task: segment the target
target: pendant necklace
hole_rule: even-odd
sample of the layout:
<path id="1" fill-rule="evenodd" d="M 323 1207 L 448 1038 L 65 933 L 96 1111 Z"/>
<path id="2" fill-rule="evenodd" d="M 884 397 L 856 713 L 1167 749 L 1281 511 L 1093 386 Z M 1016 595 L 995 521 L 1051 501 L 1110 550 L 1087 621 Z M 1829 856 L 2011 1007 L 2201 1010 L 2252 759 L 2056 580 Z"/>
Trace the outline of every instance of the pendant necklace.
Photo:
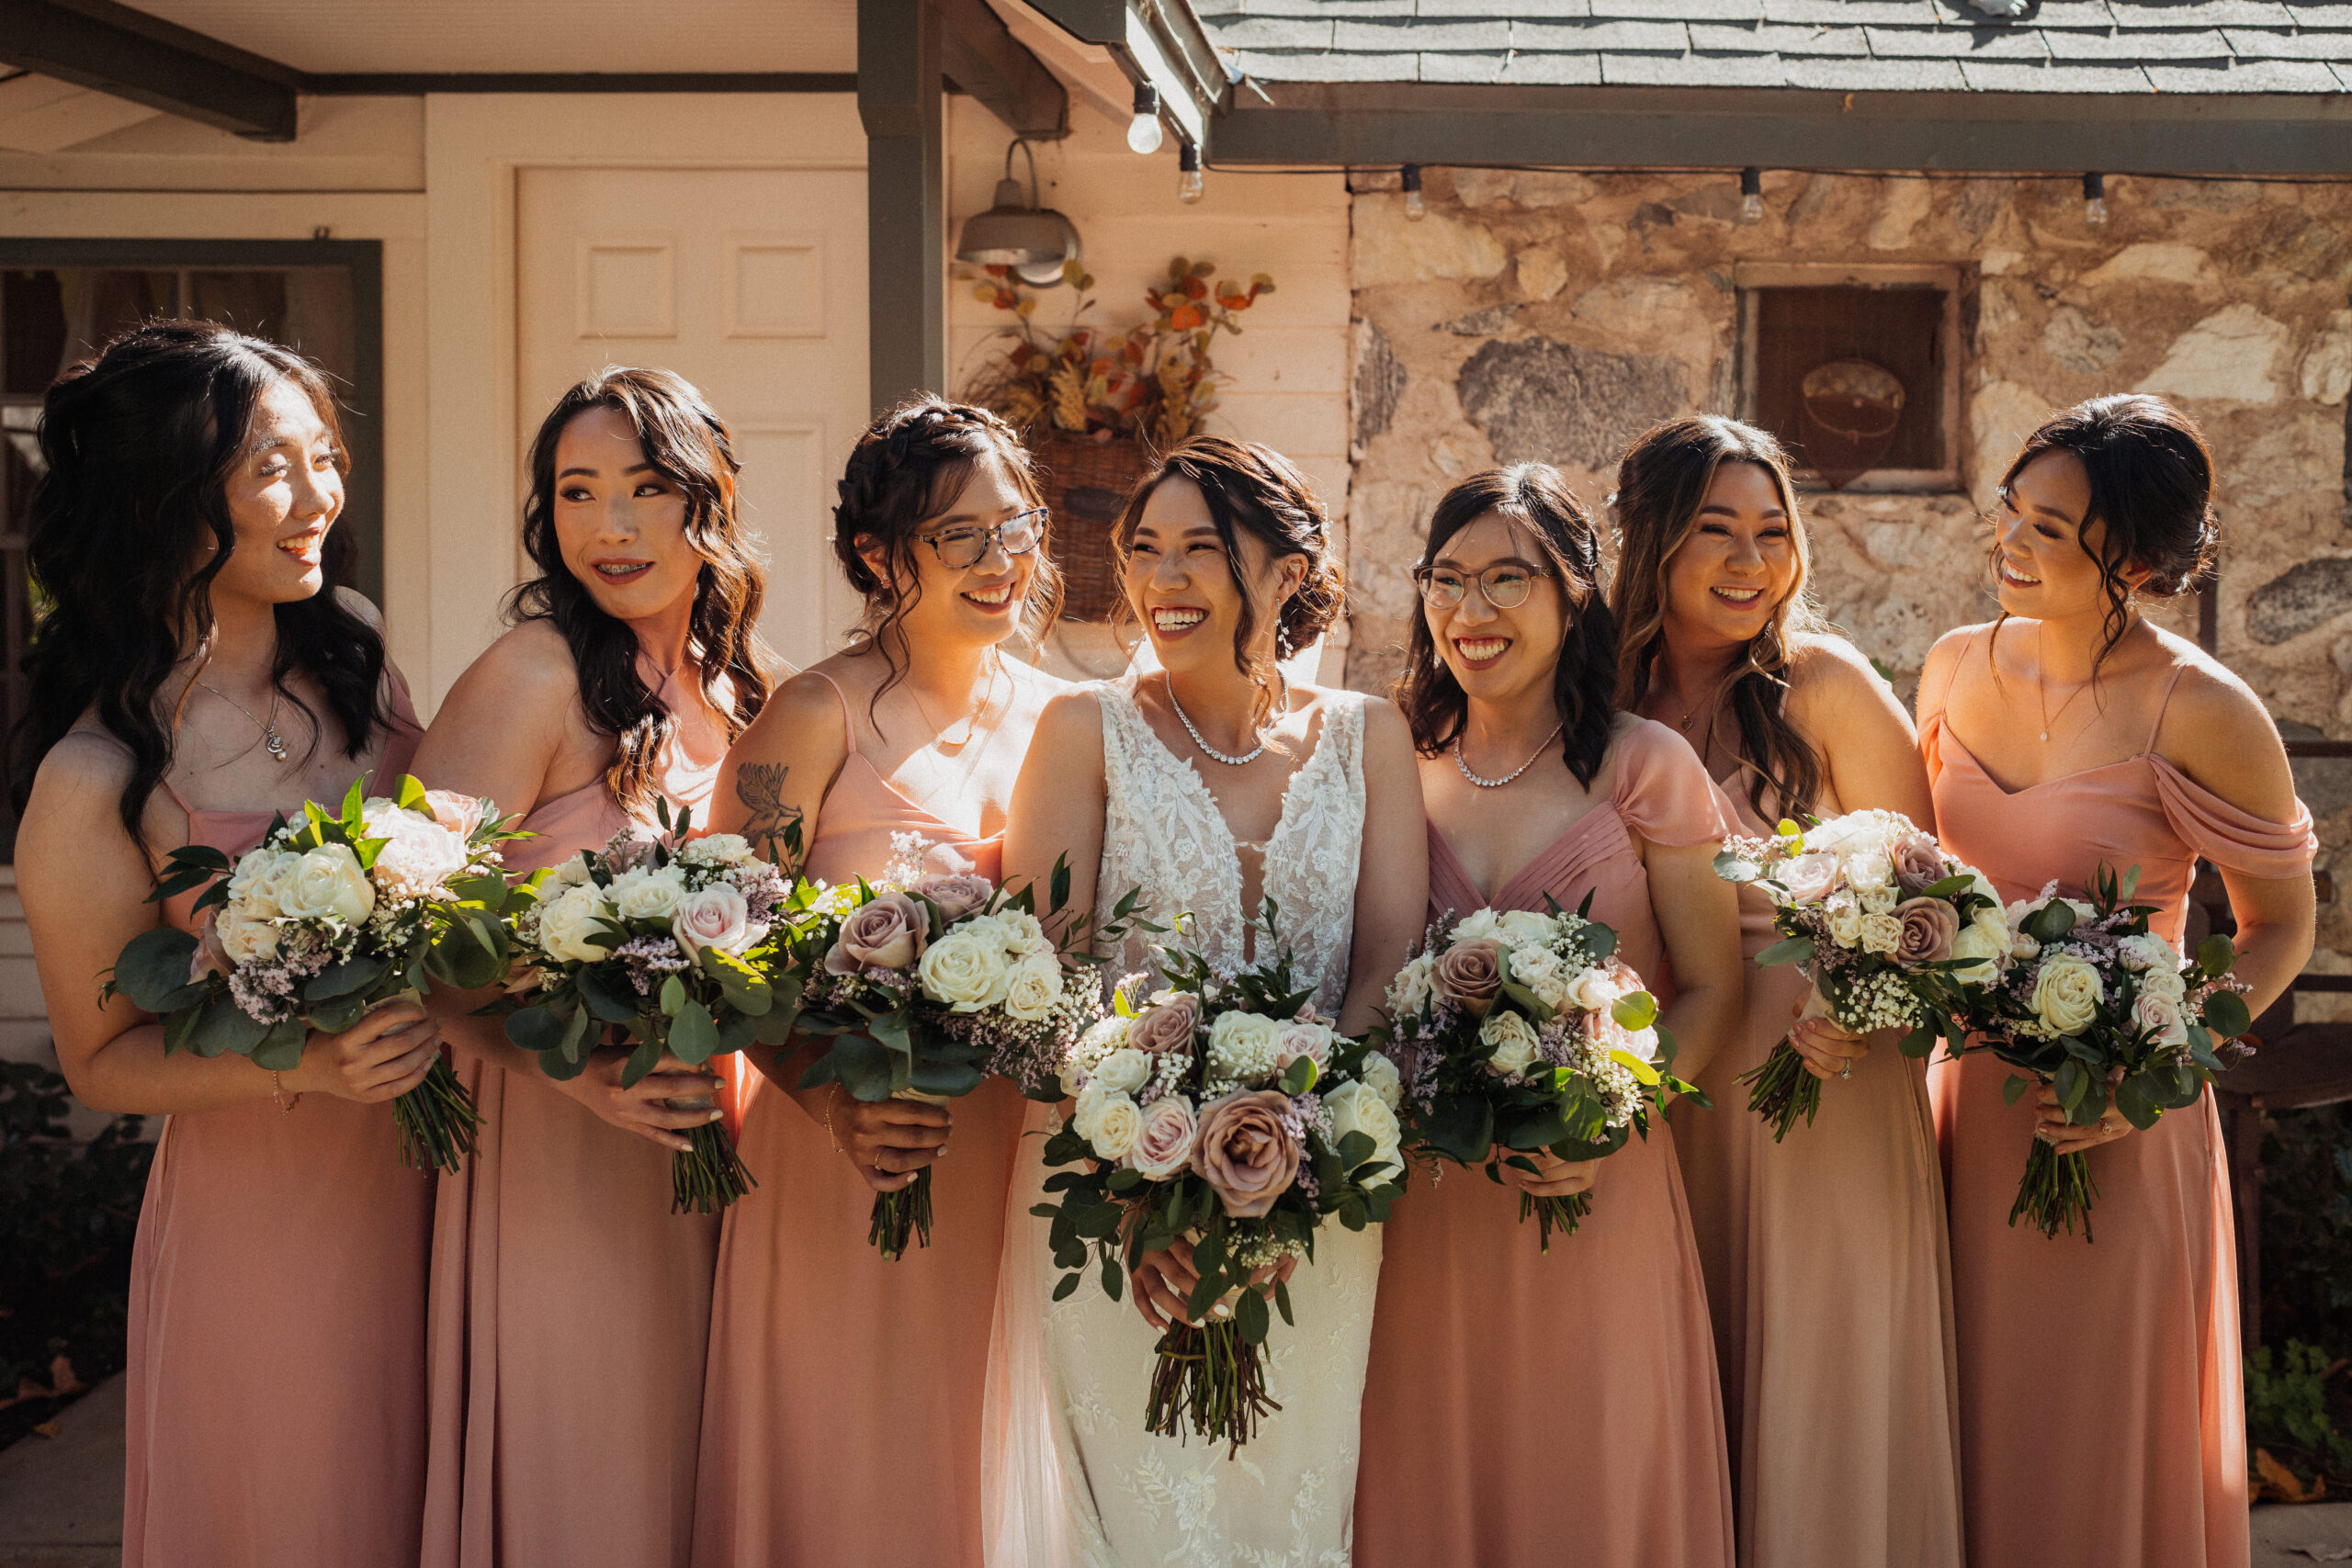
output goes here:
<path id="1" fill-rule="evenodd" d="M 2048 712 L 2042 651 L 2045 639 L 2041 627 L 2037 627 L 2037 663 L 2036 675 L 2038 705 L 2041 717 L 2040 739 L 2045 745 L 2050 739 L 2050 728 L 2054 717 Z M 2075 687 L 2060 705 L 2058 715 L 2062 716 L 2066 708 L 2091 682 L 2086 682 Z"/>
<path id="2" fill-rule="evenodd" d="M 278 705 L 277 694 L 274 690 L 268 720 L 256 717 L 243 705 L 219 690 L 199 680 L 196 683 L 234 707 L 254 724 L 261 732 L 266 751 L 275 761 L 282 762 L 287 760 L 287 748 L 275 724 Z"/>
<path id="3" fill-rule="evenodd" d="M 1564 732 L 1565 720 L 1561 721 L 1529 758 L 1517 768 L 1500 778 L 1490 779 L 1480 776 L 1470 769 L 1463 754 L 1461 738 L 1457 735 L 1453 750 L 1458 770 L 1465 779 L 1476 786 L 1485 789 L 1495 789 L 1508 784 L 1522 774 L 1547 751 L 1552 742 Z"/>
<path id="4" fill-rule="evenodd" d="M 1197 748 L 1212 760 L 1231 766 L 1240 766 L 1252 761 L 1266 750 L 1268 742 L 1261 730 L 1257 747 L 1241 755 L 1229 755 L 1209 745 L 1185 712 L 1174 690 L 1171 674 L 1165 677 L 1165 688 L 1172 708 Z M 1286 678 L 1282 676 L 1278 666 L 1277 674 L 1281 683 L 1281 708 L 1286 713 L 1289 695 Z"/>
<path id="5" fill-rule="evenodd" d="M 979 719 L 986 716 L 992 702 L 995 685 L 1002 671 L 1001 652 L 996 652 L 991 665 L 989 681 L 978 707 L 965 716 L 964 734 L 958 737 L 946 735 L 944 727 L 936 726 L 931 719 L 920 694 L 910 682 L 908 690 L 924 723 L 936 730 L 931 745 L 937 747 L 961 747 L 969 743 L 977 732 Z"/>

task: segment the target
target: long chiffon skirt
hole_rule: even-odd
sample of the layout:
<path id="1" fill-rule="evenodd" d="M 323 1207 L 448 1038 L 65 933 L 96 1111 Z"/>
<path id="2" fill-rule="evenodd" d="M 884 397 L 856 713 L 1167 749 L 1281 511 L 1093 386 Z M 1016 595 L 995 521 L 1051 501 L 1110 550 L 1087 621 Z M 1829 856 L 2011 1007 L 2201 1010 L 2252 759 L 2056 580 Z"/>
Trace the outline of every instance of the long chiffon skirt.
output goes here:
<path id="1" fill-rule="evenodd" d="M 1967 1548 L 1973 1568 L 2245 1568 L 2250 1556 L 2233 1229 L 2219 1123 L 2211 1098 L 2087 1155 L 2099 1192 L 2090 1217 L 2096 1240 L 2007 1224 L 2032 1139 L 2032 1099 L 2007 1107 L 2000 1093 L 2010 1069 L 1987 1055 L 1933 1067 L 1930 1083 L 1948 1172 L 1957 1317 Z"/>
<path id="2" fill-rule="evenodd" d="M 1747 1110 L 1749 1089 L 1736 1079 L 1763 1063 L 1784 1035 L 1809 984 L 1796 969 L 1749 967 L 1746 1027 L 1700 1077 L 1713 1110 L 1680 1101 L 1670 1112 L 1711 1303 L 1737 1502 L 1741 1568 L 1957 1568 L 1962 1559 L 1956 1364 L 1944 1191 L 1923 1065 L 1901 1055 L 1894 1033 L 1880 1034 L 1850 1079 L 1824 1082 L 1818 1116 L 1775 1145 L 1768 1123 Z"/>
<path id="3" fill-rule="evenodd" d="M 408 1568 L 416 1562 L 425 1462 L 425 1269 L 433 1200 L 432 1177 L 400 1166 L 391 1109 L 312 1094 L 285 1113 L 267 1102 L 170 1117 L 155 1154 L 135 1241 L 130 1296 L 126 1488 L 122 1562 L 131 1568 Z"/>
<path id="4" fill-rule="evenodd" d="M 432 1448 L 424 1568 L 660 1568 L 685 1563 L 692 1532 L 695 1467 L 718 1218 L 672 1213 L 671 1153 L 650 1141 L 605 1123 L 546 1084 L 477 1063 L 468 1072 L 485 1122 L 474 1158 L 442 1180 L 435 1230 L 431 1334 Z"/>

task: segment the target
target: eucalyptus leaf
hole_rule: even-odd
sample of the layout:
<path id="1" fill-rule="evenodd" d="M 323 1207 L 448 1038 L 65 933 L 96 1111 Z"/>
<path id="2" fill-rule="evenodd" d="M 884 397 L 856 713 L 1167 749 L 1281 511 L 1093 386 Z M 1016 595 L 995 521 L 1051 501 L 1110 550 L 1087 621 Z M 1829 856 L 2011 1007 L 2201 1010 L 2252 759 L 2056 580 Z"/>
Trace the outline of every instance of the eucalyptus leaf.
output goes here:
<path id="1" fill-rule="evenodd" d="M 226 1054 L 252 1055 L 268 1032 L 268 1026 L 252 1018 L 225 993 L 201 1005 L 192 1032 L 186 1039 L 187 1047 L 198 1056 L 209 1058 Z"/>
<path id="2" fill-rule="evenodd" d="M 718 1032 L 711 1013 L 700 1001 L 689 998 L 676 1011 L 669 1032 L 668 1048 L 671 1054 L 690 1065 L 701 1066 L 717 1051 L 719 1042 Z"/>
<path id="3" fill-rule="evenodd" d="M 189 984 L 190 966 L 198 944 L 196 936 L 170 926 L 159 926 L 134 938 L 124 948 L 114 968 L 114 986 L 141 1010 L 160 1015 L 187 1005 L 203 990 Z"/>
<path id="4" fill-rule="evenodd" d="M 252 1049 L 252 1059 L 257 1066 L 275 1072 L 289 1071 L 300 1066 L 309 1032 L 300 1020 L 286 1020 L 271 1027 Z"/>
<path id="5" fill-rule="evenodd" d="M 1263 1344 L 1270 1330 L 1270 1314 L 1265 1298 L 1256 1289 L 1244 1289 L 1235 1303 L 1235 1321 L 1244 1341 L 1253 1345 Z"/>
<path id="6" fill-rule="evenodd" d="M 367 990 L 382 978 L 390 967 L 389 962 L 381 958 L 356 956 L 330 965 L 306 983 L 302 990 L 303 998 L 313 1002 L 348 996 Z"/>
<path id="7" fill-rule="evenodd" d="M 1815 944 L 1811 938 L 1791 937 L 1770 944 L 1757 954 L 1755 961 L 1760 967 L 1804 962 L 1813 957 Z"/>

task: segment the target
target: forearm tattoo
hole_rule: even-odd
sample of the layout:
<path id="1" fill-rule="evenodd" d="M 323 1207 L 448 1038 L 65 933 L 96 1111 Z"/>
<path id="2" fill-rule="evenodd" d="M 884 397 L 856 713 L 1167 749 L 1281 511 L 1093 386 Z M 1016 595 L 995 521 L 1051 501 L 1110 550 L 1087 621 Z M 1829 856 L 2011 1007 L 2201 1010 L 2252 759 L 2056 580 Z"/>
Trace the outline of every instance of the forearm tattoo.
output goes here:
<path id="1" fill-rule="evenodd" d="M 803 814 L 799 807 L 786 804 L 782 796 L 788 770 L 784 764 L 747 763 L 739 770 L 734 787 L 737 797 L 748 813 L 741 831 L 755 850 L 789 873 L 797 874 L 802 855 Z"/>

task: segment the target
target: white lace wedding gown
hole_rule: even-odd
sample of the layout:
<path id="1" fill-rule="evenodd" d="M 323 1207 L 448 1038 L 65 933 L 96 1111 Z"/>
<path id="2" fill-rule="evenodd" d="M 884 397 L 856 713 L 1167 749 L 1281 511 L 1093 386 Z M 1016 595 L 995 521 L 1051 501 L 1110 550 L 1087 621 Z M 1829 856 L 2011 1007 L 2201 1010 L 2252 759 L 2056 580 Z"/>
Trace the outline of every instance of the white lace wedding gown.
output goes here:
<path id="1" fill-rule="evenodd" d="M 1156 1335 L 1127 1301 L 1111 1302 L 1091 1269 L 1078 1292 L 1057 1304 L 1046 1222 L 1027 1212 L 1043 1199 L 1042 1136 L 1030 1136 L 1015 1170 L 990 1390 L 990 1449 L 984 1464 L 989 1568 L 1347 1568 L 1359 1450 L 1359 1419 L 1380 1255 L 1379 1227 L 1351 1233 L 1335 1224 L 1318 1231 L 1315 1263 L 1302 1266 L 1289 1286 L 1297 1326 L 1275 1319 L 1266 1347 L 1267 1389 L 1282 1407 L 1231 1460 L 1223 1445 L 1188 1435 L 1184 1442 L 1147 1433 L 1144 1420 Z M 1138 886 L 1156 920 L 1191 913 L 1193 939 L 1214 965 L 1245 965 L 1239 849 L 1202 775 L 1159 742 L 1123 682 L 1092 685 L 1102 711 L 1107 802 L 1098 894 L 1106 902 Z M 1336 1016 L 1345 994 L 1365 807 L 1362 759 L 1363 698 L 1348 693 L 1329 696 L 1315 748 L 1288 787 L 1276 830 L 1263 846 L 1263 891 L 1276 905 L 1279 933 L 1319 1011 Z M 1124 972 L 1148 967 L 1145 940 L 1128 941 Z"/>

